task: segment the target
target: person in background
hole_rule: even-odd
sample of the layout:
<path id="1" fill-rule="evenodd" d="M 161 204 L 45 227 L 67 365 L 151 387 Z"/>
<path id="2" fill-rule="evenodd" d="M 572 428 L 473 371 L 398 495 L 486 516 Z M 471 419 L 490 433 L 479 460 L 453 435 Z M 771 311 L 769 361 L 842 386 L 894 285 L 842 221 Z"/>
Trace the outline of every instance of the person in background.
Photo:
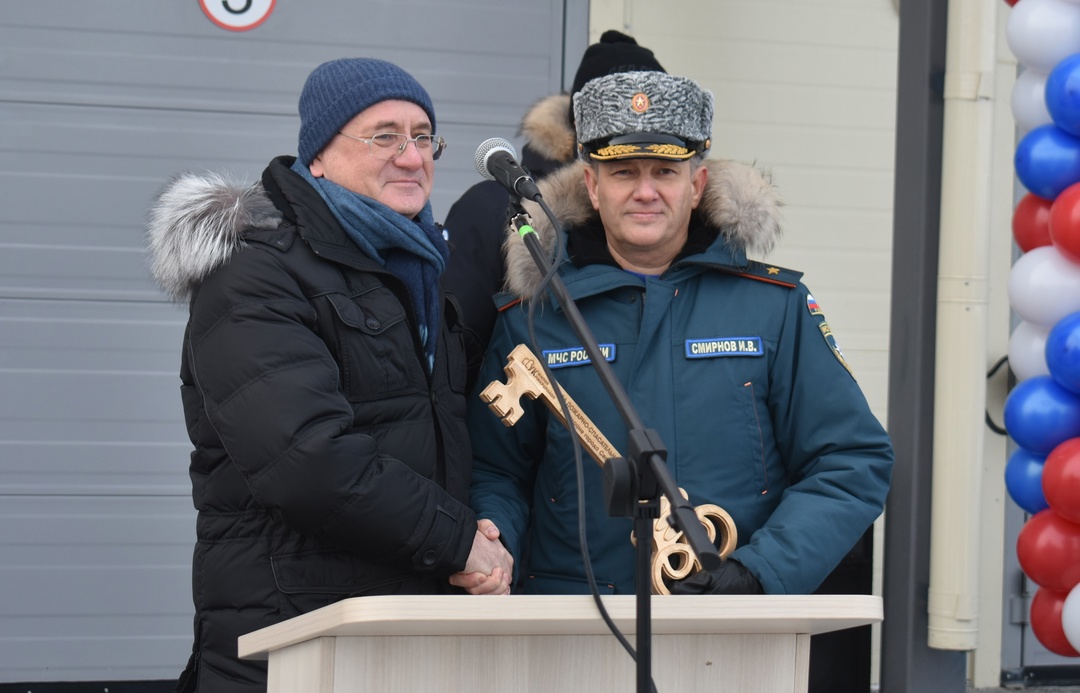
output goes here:
<path id="1" fill-rule="evenodd" d="M 669 471 L 694 505 L 716 504 L 732 515 L 739 544 L 717 571 L 702 571 L 670 586 L 674 593 L 807 594 L 815 591 L 883 511 L 894 459 L 890 440 L 868 406 L 816 301 L 796 272 L 749 258 L 770 251 L 779 237 L 778 200 L 770 182 L 757 170 L 735 162 L 709 159 L 714 97 L 691 80 L 658 72 L 632 71 L 592 79 L 574 97 L 575 125 L 582 161 L 559 169 L 538 184 L 545 200 L 568 226 L 560 275 L 645 424 L 666 444 Z M 635 551 L 630 540 L 631 520 L 606 515 L 600 467 L 584 461 L 585 508 L 579 508 L 573 447 L 569 433 L 543 403 L 522 396 L 523 417 L 509 428 L 475 394 L 469 401 L 469 427 L 474 443 L 473 506 L 479 517 L 493 521 L 516 561 L 513 592 L 527 594 L 585 593 L 589 590 L 579 542 L 579 511 L 584 511 L 588 553 L 601 592 L 635 593 Z M 511 235 L 506 240 L 507 282 L 476 388 L 504 378 L 505 356 L 518 344 L 527 344 L 552 367 L 558 382 L 619 451 L 628 451 L 628 432 L 564 314 L 547 293 L 535 294 L 543 279 L 524 243 Z M 559 237 L 534 202 L 524 203 L 550 256 Z M 528 323 L 533 300 L 536 342 L 533 346 Z M 840 690 L 825 680 L 813 690 Z"/>
<path id="2" fill-rule="evenodd" d="M 510 194 L 498 182 L 485 180 L 470 187 L 451 207 L 444 222 L 451 247 L 445 278 L 448 287 L 455 295 L 461 308 L 469 342 L 470 372 L 477 370 L 496 318 L 496 309 L 493 296 L 501 290 L 505 279 L 505 264 L 502 247 L 509 219 Z M 634 70 L 665 71 L 650 49 L 638 45 L 635 39 L 619 31 L 609 30 L 603 33 L 598 42 L 587 48 L 576 72 L 570 92 L 548 95 L 533 105 L 524 115 L 518 134 L 525 138 L 521 162 L 537 180 L 576 160 L 576 146 L 571 99 L 590 79 L 618 72 Z"/>
<path id="3" fill-rule="evenodd" d="M 185 174 L 170 182 L 155 201 L 148 227 L 151 271 L 166 293 L 190 308 L 181 353 L 181 393 L 191 442 L 190 474 L 198 517 L 192 580 L 195 609 L 193 652 L 176 690 L 206 693 L 245 693 L 266 690 L 266 663 L 237 658 L 237 637 L 354 595 L 450 594 L 450 576 L 466 570 L 471 592 L 506 593 L 512 562 L 490 522 L 479 522 L 468 504 L 471 451 L 465 423 L 466 372 L 461 320 L 439 284 L 449 252 L 429 205 L 435 163 L 444 147 L 429 94 L 411 75 L 392 63 L 370 58 L 345 58 L 318 65 L 307 79 L 300 96 L 298 155 L 274 158 L 254 185 L 240 185 L 214 174 Z"/>

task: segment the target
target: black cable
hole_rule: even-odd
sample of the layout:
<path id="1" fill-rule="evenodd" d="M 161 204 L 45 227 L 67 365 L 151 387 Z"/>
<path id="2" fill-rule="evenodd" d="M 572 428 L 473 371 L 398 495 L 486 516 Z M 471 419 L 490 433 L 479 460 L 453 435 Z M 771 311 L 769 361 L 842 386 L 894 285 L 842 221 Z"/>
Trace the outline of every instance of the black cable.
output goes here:
<path id="1" fill-rule="evenodd" d="M 992 420 L 989 410 L 985 409 L 985 422 L 988 428 L 998 435 L 1006 436 L 1007 432 L 1005 426 L 1000 426 Z M 990 369 L 987 373 L 987 380 L 993 377 L 1004 365 L 1008 363 L 1008 355 L 1001 357 Z"/>
<path id="2" fill-rule="evenodd" d="M 530 345 L 540 361 L 541 367 L 552 386 L 555 396 L 567 425 L 574 453 L 577 489 L 579 542 L 583 566 L 590 592 L 601 616 L 611 632 L 633 661 L 637 661 L 637 652 L 614 622 L 602 601 L 595 578 L 588 549 L 584 470 L 580 441 L 570 411 L 560 388 L 545 359 L 538 357 L 542 353 L 535 330 L 535 308 L 549 288 L 550 282 L 565 258 L 564 230 L 557 224 L 553 214 L 541 200 L 541 206 L 550 218 L 556 233 L 555 252 L 550 268 L 544 276 L 529 301 L 527 320 Z M 522 209 L 511 219 L 515 229 L 519 231 L 530 222 L 528 216 Z M 652 691 L 656 691 L 655 682 L 650 680 Z"/>

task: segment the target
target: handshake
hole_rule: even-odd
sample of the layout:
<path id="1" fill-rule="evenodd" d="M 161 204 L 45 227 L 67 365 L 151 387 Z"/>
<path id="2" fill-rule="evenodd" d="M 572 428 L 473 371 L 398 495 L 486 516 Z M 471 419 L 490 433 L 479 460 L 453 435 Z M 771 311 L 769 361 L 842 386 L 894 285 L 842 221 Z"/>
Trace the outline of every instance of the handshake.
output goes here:
<path id="1" fill-rule="evenodd" d="M 489 520 L 479 520 L 472 548 L 464 570 L 451 576 L 449 580 L 452 585 L 463 588 L 470 594 L 509 594 L 513 571 L 513 559 L 499 540 L 499 529 Z M 680 581 L 672 582 L 670 592 L 676 595 L 717 594 L 751 595 L 764 593 L 760 582 L 738 561 L 726 558 L 716 570 L 708 571 L 703 570 Z"/>
<path id="2" fill-rule="evenodd" d="M 513 573 L 513 558 L 499 540 L 500 532 L 491 520 L 484 519 L 478 521 L 471 551 L 463 570 L 450 576 L 450 584 L 464 589 L 470 594 L 509 594 Z"/>

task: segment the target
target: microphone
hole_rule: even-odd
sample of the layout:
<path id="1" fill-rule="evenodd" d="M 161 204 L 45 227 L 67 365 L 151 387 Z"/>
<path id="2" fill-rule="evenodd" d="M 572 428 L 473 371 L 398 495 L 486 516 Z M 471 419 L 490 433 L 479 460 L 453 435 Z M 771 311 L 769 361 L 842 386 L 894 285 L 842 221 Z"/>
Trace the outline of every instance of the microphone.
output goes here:
<path id="1" fill-rule="evenodd" d="M 514 195 L 535 201 L 542 196 L 535 182 L 529 173 L 516 159 L 517 154 L 511 142 L 501 138 L 489 138 L 480 144 L 475 153 L 475 164 L 478 172 L 485 178 L 496 181 Z"/>

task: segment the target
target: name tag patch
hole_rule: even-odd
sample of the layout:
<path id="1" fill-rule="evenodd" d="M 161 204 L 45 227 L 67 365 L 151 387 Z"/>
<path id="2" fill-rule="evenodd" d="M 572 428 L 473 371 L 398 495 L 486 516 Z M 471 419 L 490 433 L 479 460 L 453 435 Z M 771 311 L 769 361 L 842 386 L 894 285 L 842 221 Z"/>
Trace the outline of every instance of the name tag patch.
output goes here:
<path id="1" fill-rule="evenodd" d="M 760 337 L 717 337 L 717 338 L 685 340 L 686 358 L 692 359 L 697 358 L 710 358 L 736 356 L 763 356 L 762 341 Z"/>
<path id="2" fill-rule="evenodd" d="M 542 357 L 550 369 L 589 364 L 591 360 L 583 346 L 562 349 L 542 351 Z M 598 344 L 599 349 L 605 360 L 612 363 L 615 359 L 616 349 L 615 344 Z"/>

